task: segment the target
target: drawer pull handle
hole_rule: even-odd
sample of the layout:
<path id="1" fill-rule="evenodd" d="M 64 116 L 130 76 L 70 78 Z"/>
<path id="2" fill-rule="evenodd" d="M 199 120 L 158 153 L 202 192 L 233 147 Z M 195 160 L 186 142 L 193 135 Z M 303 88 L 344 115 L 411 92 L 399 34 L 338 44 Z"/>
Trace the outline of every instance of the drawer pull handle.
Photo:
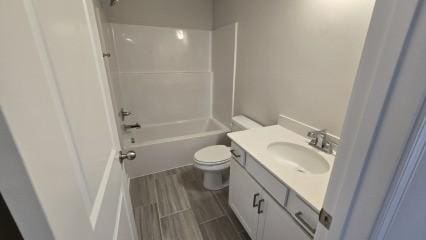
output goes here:
<path id="1" fill-rule="evenodd" d="M 231 153 L 235 158 L 238 158 L 242 155 L 236 154 L 234 149 L 233 149 L 230 151 Z"/>
<path id="2" fill-rule="evenodd" d="M 264 201 L 264 199 L 260 199 L 262 200 L 259 200 L 257 213 L 259 214 L 263 213 L 263 211 L 262 206 L 261 206 Z"/>
<path id="3" fill-rule="evenodd" d="M 309 230 L 312 234 L 313 235 L 315 234 L 316 230 L 317 229 L 313 227 L 308 224 L 306 220 L 302 217 L 303 213 L 299 211 L 299 212 L 296 213 L 295 216 L 300 223 Z"/>
<path id="4" fill-rule="evenodd" d="M 253 199 L 253 208 L 258 207 L 257 198 L 257 197 L 261 194 L 258 193 L 254 194 Z"/>

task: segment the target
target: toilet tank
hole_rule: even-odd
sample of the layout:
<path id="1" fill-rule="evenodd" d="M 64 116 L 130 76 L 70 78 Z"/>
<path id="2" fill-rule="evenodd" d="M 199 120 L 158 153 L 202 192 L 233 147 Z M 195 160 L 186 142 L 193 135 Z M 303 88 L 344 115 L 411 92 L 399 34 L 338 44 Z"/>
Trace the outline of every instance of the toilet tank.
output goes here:
<path id="1" fill-rule="evenodd" d="M 232 132 L 245 130 L 262 127 L 260 124 L 244 116 L 240 115 L 236 116 L 235 115 L 232 119 L 232 123 L 231 130 Z"/>

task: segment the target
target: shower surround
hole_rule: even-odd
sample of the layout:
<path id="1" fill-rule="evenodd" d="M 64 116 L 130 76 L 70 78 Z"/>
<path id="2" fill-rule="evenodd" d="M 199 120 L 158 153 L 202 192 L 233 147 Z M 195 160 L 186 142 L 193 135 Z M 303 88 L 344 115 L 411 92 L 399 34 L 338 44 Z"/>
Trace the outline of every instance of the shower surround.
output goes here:
<path id="1" fill-rule="evenodd" d="M 216 31 L 171 28 L 136 25 L 116 24 L 112 23 L 111 27 L 113 32 L 115 49 L 118 64 L 120 93 L 123 107 L 134 113 L 125 120 L 127 124 L 138 122 L 142 127 L 131 132 L 123 133 L 122 139 L 124 147 L 136 151 L 138 155 L 136 160 L 127 164 L 128 172 L 132 178 L 191 164 L 193 155 L 198 149 L 210 145 L 225 143 L 225 135 L 229 130 L 228 122 L 225 116 L 232 117 L 233 75 L 234 53 L 220 51 L 212 56 L 213 41 L 217 41 L 221 45 L 233 45 L 225 47 L 227 51 L 234 48 L 235 27 L 231 27 L 227 30 L 218 31 L 217 37 L 212 36 Z M 232 69 L 230 74 L 223 74 L 227 69 L 222 69 L 220 64 L 212 64 L 212 59 L 216 62 L 227 62 L 232 65 L 223 67 Z M 218 66 L 218 79 L 214 79 L 212 66 Z M 214 89 L 232 88 L 220 94 Z M 229 102 L 224 106 L 224 100 Z M 216 114 L 220 120 L 216 120 Z"/>

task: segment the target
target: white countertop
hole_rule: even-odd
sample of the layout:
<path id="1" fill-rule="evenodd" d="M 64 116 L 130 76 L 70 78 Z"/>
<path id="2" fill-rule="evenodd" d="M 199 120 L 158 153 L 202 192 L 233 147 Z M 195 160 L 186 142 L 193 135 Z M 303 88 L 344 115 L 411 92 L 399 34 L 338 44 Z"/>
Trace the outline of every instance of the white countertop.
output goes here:
<path id="1" fill-rule="evenodd" d="M 319 212 L 322 207 L 330 176 L 331 171 L 334 161 L 334 155 L 328 154 L 320 151 L 308 144 L 309 140 L 302 136 L 279 125 L 257 128 L 243 131 L 227 133 L 229 137 L 262 165 L 279 180 L 289 187 L 315 209 Z M 310 148 L 318 153 L 329 163 L 330 167 L 329 171 L 321 174 L 309 174 L 298 172 L 284 164 L 282 164 L 275 160 L 273 155 L 267 150 L 267 146 L 274 142 L 288 142 L 298 144 Z"/>

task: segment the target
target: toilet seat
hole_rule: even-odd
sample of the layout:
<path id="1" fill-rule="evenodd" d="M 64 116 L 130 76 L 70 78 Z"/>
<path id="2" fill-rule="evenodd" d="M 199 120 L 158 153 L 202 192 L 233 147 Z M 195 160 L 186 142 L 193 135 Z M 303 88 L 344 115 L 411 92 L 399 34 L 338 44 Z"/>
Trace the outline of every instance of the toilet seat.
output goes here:
<path id="1" fill-rule="evenodd" d="M 230 152 L 230 148 L 224 145 L 216 145 L 212 146 L 209 146 L 202 149 L 198 151 L 194 154 L 194 160 L 197 164 L 210 166 L 223 164 L 229 162 L 232 157 Z"/>
<path id="2" fill-rule="evenodd" d="M 228 186 L 229 180 L 229 170 L 232 157 L 229 147 L 222 145 L 215 145 L 213 146 L 209 146 L 201 149 L 195 153 L 193 158 L 194 162 L 193 166 L 199 170 L 203 171 L 203 185 L 206 189 L 211 190 L 218 190 Z M 231 131 L 233 132 L 251 129 L 255 128 L 262 127 L 261 125 L 241 115 L 232 117 Z M 213 121 L 217 121 L 214 118 Z"/>

